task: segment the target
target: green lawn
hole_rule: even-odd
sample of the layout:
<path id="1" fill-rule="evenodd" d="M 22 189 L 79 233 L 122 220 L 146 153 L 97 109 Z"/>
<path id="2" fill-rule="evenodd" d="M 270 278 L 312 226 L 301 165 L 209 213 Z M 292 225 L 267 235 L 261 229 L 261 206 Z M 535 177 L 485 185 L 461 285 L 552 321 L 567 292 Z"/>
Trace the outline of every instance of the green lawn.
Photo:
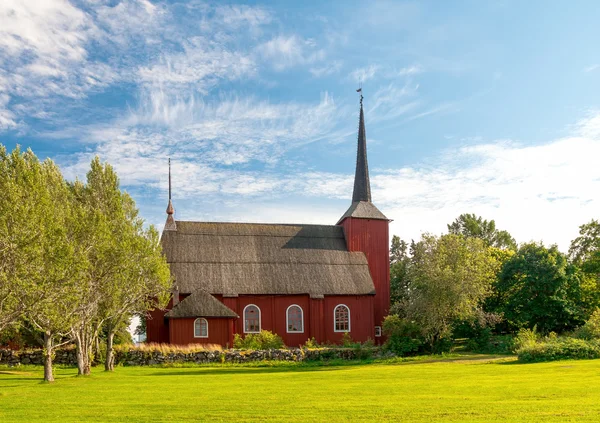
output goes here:
<path id="1" fill-rule="evenodd" d="M 600 421 L 600 360 L 555 362 L 538 364 L 518 364 L 512 358 L 494 362 L 475 357 L 471 360 L 461 359 L 432 362 L 423 360 L 403 363 L 330 366 L 226 367 L 162 368 L 118 368 L 112 375 L 96 369 L 90 378 L 75 378 L 75 368 L 57 369 L 57 381 L 53 384 L 40 383 L 42 369 L 34 367 L 19 370 L 0 368 L 0 422 L 69 421 L 232 421 L 326 421 L 332 423 L 343 421 L 368 421 L 537 422 Z"/>

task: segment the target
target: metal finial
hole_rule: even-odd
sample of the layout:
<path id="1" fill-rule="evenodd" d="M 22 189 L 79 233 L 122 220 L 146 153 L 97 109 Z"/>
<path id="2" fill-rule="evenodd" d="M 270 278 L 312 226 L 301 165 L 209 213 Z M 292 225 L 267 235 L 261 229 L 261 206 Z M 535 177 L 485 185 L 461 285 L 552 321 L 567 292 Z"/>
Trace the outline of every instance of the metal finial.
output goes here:
<path id="1" fill-rule="evenodd" d="M 168 161 L 168 165 L 169 171 L 168 175 L 169 189 L 169 200 L 171 200 L 171 160 L 169 157 Z"/>
<path id="2" fill-rule="evenodd" d="M 172 204 L 171 197 L 171 161 L 169 157 L 168 161 L 169 167 L 169 197 L 168 206 L 166 212 L 171 218 L 174 213 L 174 208 Z"/>

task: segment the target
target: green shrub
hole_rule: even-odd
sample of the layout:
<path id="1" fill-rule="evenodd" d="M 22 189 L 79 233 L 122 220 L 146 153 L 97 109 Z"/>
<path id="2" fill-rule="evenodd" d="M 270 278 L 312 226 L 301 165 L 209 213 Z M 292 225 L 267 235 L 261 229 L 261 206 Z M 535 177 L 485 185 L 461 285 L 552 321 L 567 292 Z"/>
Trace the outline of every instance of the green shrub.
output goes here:
<path id="1" fill-rule="evenodd" d="M 390 315 L 385 318 L 383 325 L 383 333 L 387 336 L 387 340 L 384 346 L 384 348 L 401 356 L 414 354 L 423 349 L 424 341 L 420 328 L 416 323 L 400 317 L 396 315 Z"/>
<path id="2" fill-rule="evenodd" d="M 583 339 L 550 337 L 537 342 L 525 342 L 517 351 L 519 360 L 523 362 L 534 362 L 549 361 L 571 359 L 589 359 L 600 358 L 600 341 L 596 340 L 587 341 Z"/>
<path id="3" fill-rule="evenodd" d="M 254 333 L 248 334 L 243 338 L 239 334 L 235 334 L 233 345 L 235 349 L 260 350 L 275 349 L 285 348 L 282 338 L 276 334 L 266 330 L 262 330 L 260 333 L 252 334 Z"/>
<path id="4" fill-rule="evenodd" d="M 302 347 L 308 349 L 315 349 L 320 347 L 320 345 L 319 345 L 314 337 L 312 337 L 306 341 Z"/>
<path id="5" fill-rule="evenodd" d="M 600 309 L 596 309 L 591 316 L 584 325 L 577 329 L 574 334 L 575 337 L 587 340 L 600 339 Z"/>
<path id="6" fill-rule="evenodd" d="M 514 340 L 513 347 L 513 351 L 517 353 L 520 349 L 529 348 L 535 346 L 540 338 L 538 334 L 535 325 L 533 329 L 522 328 L 517 334 Z"/>

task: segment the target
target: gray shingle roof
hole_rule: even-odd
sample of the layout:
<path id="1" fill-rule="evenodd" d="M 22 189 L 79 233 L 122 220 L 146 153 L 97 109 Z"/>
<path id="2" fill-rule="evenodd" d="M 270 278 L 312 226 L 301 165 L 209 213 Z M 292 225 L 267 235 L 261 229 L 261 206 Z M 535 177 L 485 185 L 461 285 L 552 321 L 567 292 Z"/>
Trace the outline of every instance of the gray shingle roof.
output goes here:
<path id="1" fill-rule="evenodd" d="M 171 318 L 198 317 L 223 317 L 234 318 L 239 316 L 234 311 L 230 309 L 217 299 L 203 290 L 198 290 L 190 295 L 173 307 L 173 309 L 166 313 L 166 317 Z"/>
<path id="2" fill-rule="evenodd" d="M 375 293 L 366 258 L 362 252 L 348 252 L 342 227 L 329 225 L 289 225 L 195 222 L 177 221 L 177 231 L 163 231 L 161 242 L 168 261 L 181 293 L 189 293 L 202 289 L 211 294 L 235 295 L 246 294 L 309 294 L 313 296 L 332 295 L 363 295 Z"/>
<path id="3" fill-rule="evenodd" d="M 374 204 L 370 202 L 361 201 L 359 202 L 353 202 L 349 208 L 339 220 L 338 224 L 348 217 L 381 220 L 389 220 L 382 212 L 378 210 Z"/>

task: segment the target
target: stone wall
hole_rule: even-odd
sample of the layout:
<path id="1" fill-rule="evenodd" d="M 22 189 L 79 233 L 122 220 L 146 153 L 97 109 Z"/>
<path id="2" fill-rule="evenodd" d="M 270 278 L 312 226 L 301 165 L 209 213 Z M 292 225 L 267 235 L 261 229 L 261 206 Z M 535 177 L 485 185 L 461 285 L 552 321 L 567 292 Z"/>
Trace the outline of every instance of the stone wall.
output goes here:
<path id="1" fill-rule="evenodd" d="M 168 363 L 236 363 L 257 362 L 266 360 L 285 361 L 315 361 L 336 359 L 351 360 L 381 355 L 381 349 L 375 348 L 347 349 L 349 348 L 293 349 L 249 351 L 240 350 L 206 351 L 201 350 L 193 352 L 171 352 L 167 353 L 143 348 L 133 348 L 129 349 L 116 349 L 115 354 L 115 363 L 130 366 L 158 365 Z M 17 351 L 0 349 L 0 364 L 13 366 L 23 364 L 43 365 L 43 359 L 42 350 Z M 56 349 L 53 364 L 76 365 L 75 349 L 68 349 Z"/>
<path id="2" fill-rule="evenodd" d="M 43 349 L 17 351 L 8 349 L 0 349 L 0 364 L 13 366 L 15 365 L 26 364 L 43 365 Z M 70 348 L 66 349 L 56 349 L 53 364 L 70 365 L 75 366 L 77 362 L 74 348 Z"/>

